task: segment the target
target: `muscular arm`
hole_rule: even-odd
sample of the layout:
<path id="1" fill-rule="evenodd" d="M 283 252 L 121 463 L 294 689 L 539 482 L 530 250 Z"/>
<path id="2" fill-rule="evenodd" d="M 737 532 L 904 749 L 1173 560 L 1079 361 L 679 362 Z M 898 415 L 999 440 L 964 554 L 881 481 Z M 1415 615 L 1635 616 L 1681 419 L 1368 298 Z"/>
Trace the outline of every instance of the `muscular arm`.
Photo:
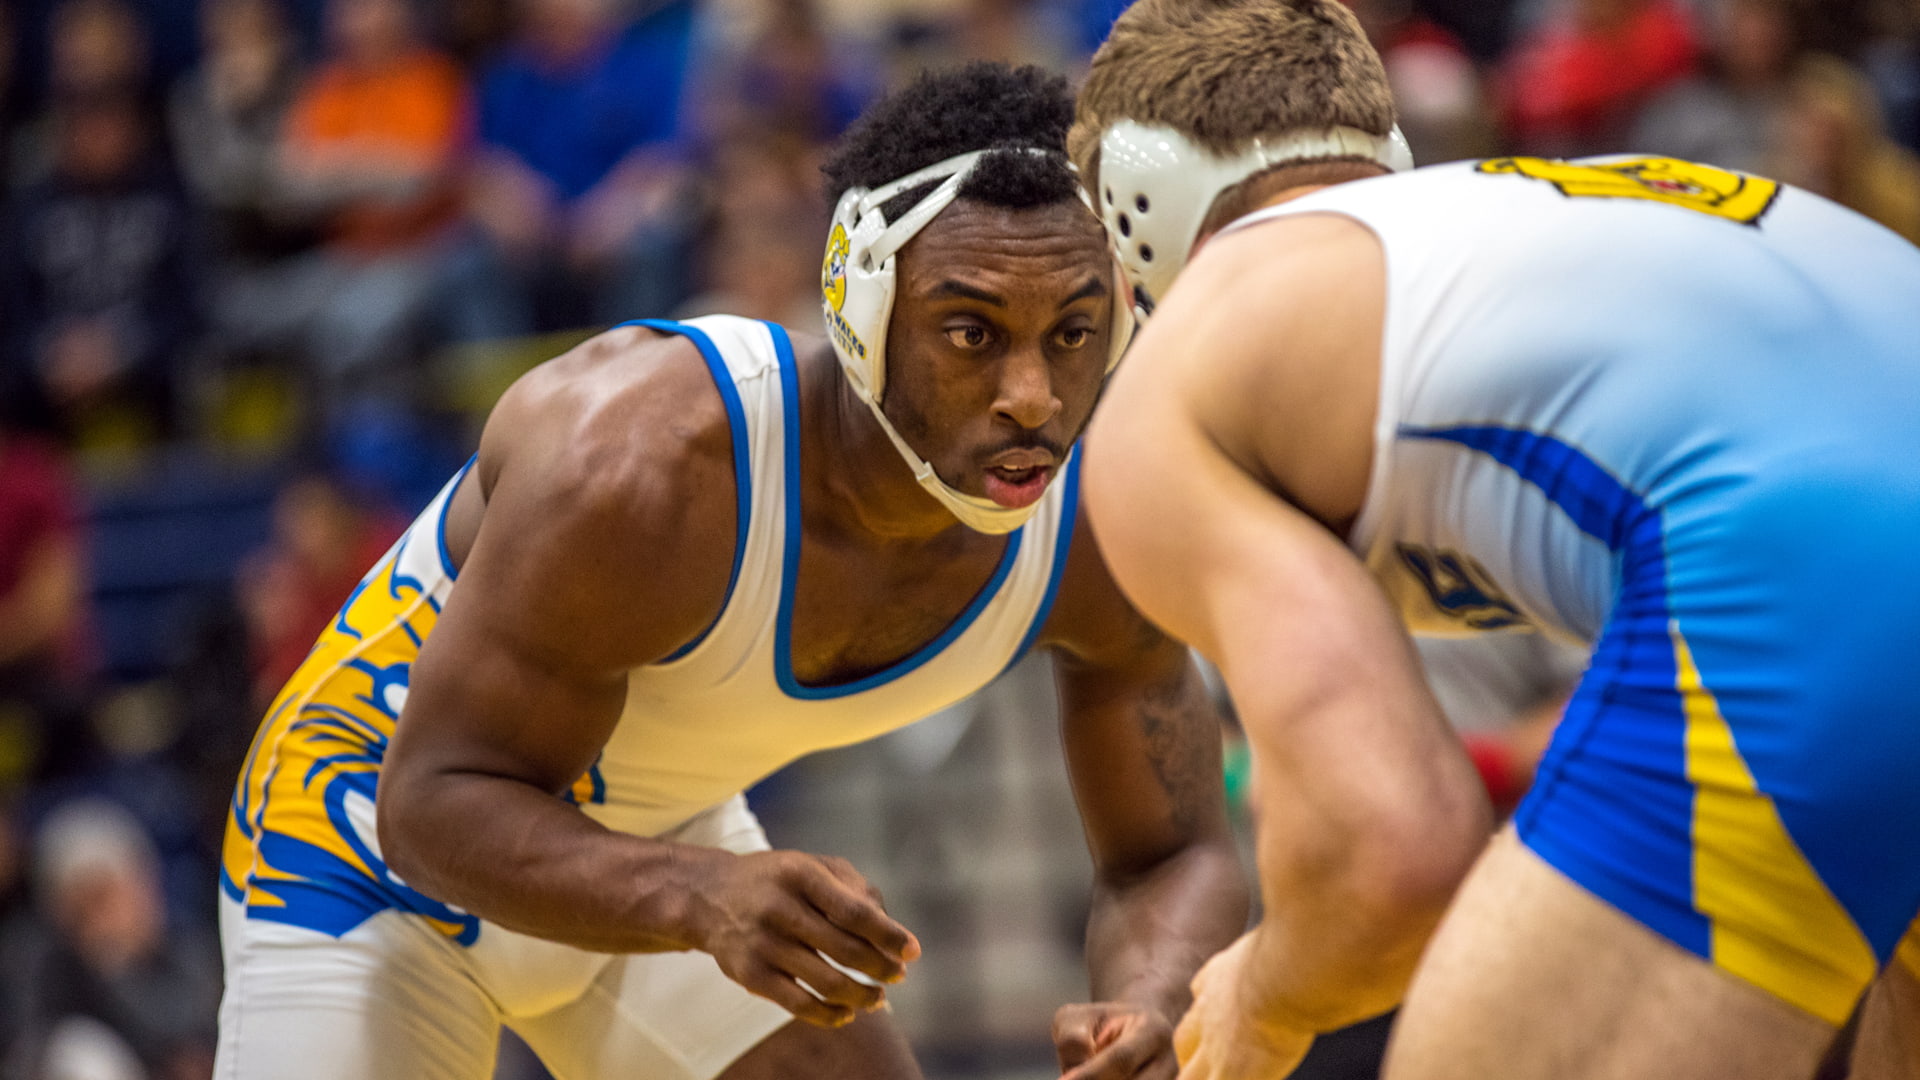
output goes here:
<path id="1" fill-rule="evenodd" d="M 1152 1036 L 1128 1041 L 1098 1030 L 1105 1006 L 1068 1007 L 1055 1023 L 1064 1064 L 1077 1064 L 1073 1053 L 1085 1045 L 1085 1064 L 1072 1077 L 1159 1075 L 1146 1063 L 1163 1056 L 1165 1073 L 1171 1076 L 1170 1031 L 1189 1003 L 1187 984 L 1201 964 L 1244 929 L 1248 906 L 1247 887 L 1226 821 L 1219 722 L 1188 651 L 1135 613 L 1112 583 L 1088 521 L 1081 520 L 1052 628 L 1057 630 L 1056 665 L 1066 757 L 1097 875 L 1087 941 L 1093 1001 L 1132 1004 L 1163 1023 Z"/>
<path id="2" fill-rule="evenodd" d="M 1258 805 L 1258 868 L 1266 914 L 1231 970 L 1236 1021 L 1267 1032 L 1318 1033 L 1376 1014 L 1396 1003 L 1451 892 L 1485 841 L 1490 818 L 1470 765 L 1426 689 L 1409 642 L 1365 569 L 1328 529 L 1274 492 L 1303 496 L 1324 520 L 1346 519 L 1358 505 L 1369 457 L 1338 461 L 1341 446 L 1367 446 L 1372 426 L 1372 379 L 1350 378 L 1378 362 L 1384 270 L 1372 236 L 1351 223 L 1322 218 L 1283 223 L 1216 242 L 1194 263 L 1135 345 L 1090 433 L 1085 487 L 1115 575 L 1142 612 L 1216 661 L 1228 681 L 1253 747 Z"/>
<path id="3" fill-rule="evenodd" d="M 744 855 L 609 831 L 558 796 L 591 767 L 622 714 L 628 670 L 661 658 L 699 634 L 721 609 L 730 573 L 735 522 L 730 434 L 718 394 L 691 344 L 630 329 L 605 335 L 515 385 L 490 421 L 472 482 L 485 491 L 484 511 L 464 491 L 450 512 L 452 549 L 472 535 L 455 589 L 414 666 L 409 696 L 382 769 L 378 800 L 379 836 L 389 865 L 416 888 L 513 930 L 605 953 L 706 950 L 730 977 L 808 1021 L 833 1027 L 880 1002 L 880 993 L 827 966 L 822 954 L 878 980 L 896 981 L 918 949 L 851 866 L 786 851 Z"/>
<path id="4" fill-rule="evenodd" d="M 607 831 L 557 796 L 590 768 L 622 712 L 627 669 L 657 659 L 697 633 L 720 607 L 732 552 L 732 484 L 710 412 L 722 407 L 697 360 L 669 354 L 679 343 L 629 340 L 629 363 L 654 366 L 643 387 L 624 386 L 598 369 L 592 350 L 614 348 L 605 338 L 532 374 L 508 393 L 488 424 L 478 465 L 465 484 L 484 493 L 480 519 L 452 595 L 415 663 L 408 701 L 382 770 L 378 815 L 383 849 L 396 871 L 417 888 L 517 931 L 590 949 L 621 952 L 689 949 L 693 887 L 707 853 Z"/>

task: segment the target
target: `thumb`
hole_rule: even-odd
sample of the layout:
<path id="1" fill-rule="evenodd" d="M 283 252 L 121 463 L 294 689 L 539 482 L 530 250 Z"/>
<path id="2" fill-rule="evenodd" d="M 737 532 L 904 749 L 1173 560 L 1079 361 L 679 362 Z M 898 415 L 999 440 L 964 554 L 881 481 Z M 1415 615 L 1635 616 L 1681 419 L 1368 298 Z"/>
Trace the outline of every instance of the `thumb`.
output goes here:
<path id="1" fill-rule="evenodd" d="M 1097 1011 L 1082 1005 L 1070 1005 L 1060 1008 L 1055 1014 L 1052 1034 L 1060 1067 L 1065 1072 L 1087 1061 L 1097 1049 L 1097 1029 L 1100 1018 Z"/>

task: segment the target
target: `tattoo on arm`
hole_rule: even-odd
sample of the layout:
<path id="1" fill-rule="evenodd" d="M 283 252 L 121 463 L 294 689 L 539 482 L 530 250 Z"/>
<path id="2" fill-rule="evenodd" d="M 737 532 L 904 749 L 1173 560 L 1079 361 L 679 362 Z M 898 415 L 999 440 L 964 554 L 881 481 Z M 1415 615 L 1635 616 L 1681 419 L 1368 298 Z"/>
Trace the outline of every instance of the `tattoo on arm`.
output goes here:
<path id="1" fill-rule="evenodd" d="M 1150 764 L 1172 811 L 1174 826 L 1183 831 L 1193 830 L 1221 797 L 1221 761 L 1216 719 L 1197 674 L 1190 666 L 1180 678 L 1154 688 L 1142 697 L 1137 713 Z"/>

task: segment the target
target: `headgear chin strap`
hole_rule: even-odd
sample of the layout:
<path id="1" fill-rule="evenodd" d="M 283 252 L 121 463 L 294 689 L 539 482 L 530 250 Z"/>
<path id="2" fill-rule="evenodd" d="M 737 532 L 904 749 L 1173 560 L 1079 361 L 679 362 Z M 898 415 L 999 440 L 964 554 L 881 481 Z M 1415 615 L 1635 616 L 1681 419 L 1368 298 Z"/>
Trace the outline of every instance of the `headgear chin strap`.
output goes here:
<path id="1" fill-rule="evenodd" d="M 837 204 L 822 271 L 825 320 L 835 353 L 855 393 L 869 408 L 922 487 L 966 525 L 982 533 L 1003 534 L 1019 528 L 1038 510 L 1039 502 L 1015 509 L 953 489 L 911 448 L 886 417 L 881 406 L 886 380 L 885 345 L 897 279 L 897 252 L 957 198 L 961 187 L 984 155 L 996 152 L 1050 154 L 1046 149 L 978 150 L 948 158 L 875 189 L 853 188 L 844 193 Z M 1124 276 L 1117 272 L 1107 371 L 1116 364 L 1132 333 L 1134 314 Z M 880 207 L 904 192 L 935 180 L 940 184 L 894 222 L 887 221 Z M 1083 191 L 1081 199 L 1094 209 Z"/>
<path id="2" fill-rule="evenodd" d="M 1109 127 L 1102 136 L 1099 173 L 1101 214 L 1129 280 L 1156 301 L 1162 299 L 1190 255 L 1202 223 L 1219 193 L 1259 171 L 1282 164 L 1338 157 L 1365 157 L 1398 172 L 1414 167 L 1410 147 L 1397 125 L 1384 137 L 1349 127 L 1296 131 L 1275 138 L 1253 139 L 1240 153 L 1222 158 L 1170 127 L 1123 120 Z"/>

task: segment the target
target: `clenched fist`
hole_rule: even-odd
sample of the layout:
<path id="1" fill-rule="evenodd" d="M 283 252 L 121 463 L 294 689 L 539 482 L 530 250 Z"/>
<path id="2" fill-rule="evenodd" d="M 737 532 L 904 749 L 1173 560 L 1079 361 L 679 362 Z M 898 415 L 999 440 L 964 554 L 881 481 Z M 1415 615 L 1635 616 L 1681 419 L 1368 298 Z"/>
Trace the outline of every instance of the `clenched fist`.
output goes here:
<path id="1" fill-rule="evenodd" d="M 1174 1080 L 1177 1069 L 1172 1043 L 1173 1025 L 1158 1012 L 1126 1001 L 1065 1005 L 1055 1015 L 1052 1034 L 1064 1080 Z"/>

